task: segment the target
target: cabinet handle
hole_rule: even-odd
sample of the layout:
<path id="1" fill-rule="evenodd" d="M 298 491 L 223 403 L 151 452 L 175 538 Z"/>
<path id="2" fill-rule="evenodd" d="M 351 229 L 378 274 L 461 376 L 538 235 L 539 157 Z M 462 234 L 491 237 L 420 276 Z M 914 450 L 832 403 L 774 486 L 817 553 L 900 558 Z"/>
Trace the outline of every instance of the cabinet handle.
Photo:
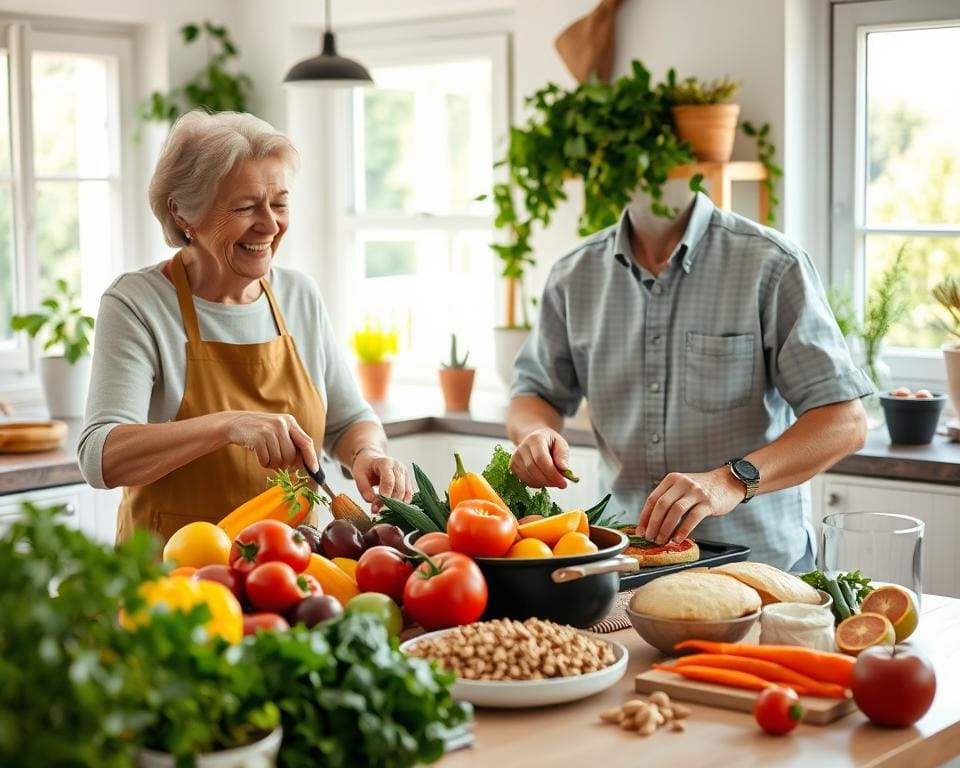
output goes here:
<path id="1" fill-rule="evenodd" d="M 842 497 L 837 493 L 831 492 L 828 496 L 827 502 L 827 506 L 831 507 L 835 507 L 839 505 L 842 501 Z"/>
<path id="2" fill-rule="evenodd" d="M 72 503 L 68 503 L 63 506 L 61 513 L 61 516 L 66 517 L 73 517 L 76 513 L 76 506 Z"/>

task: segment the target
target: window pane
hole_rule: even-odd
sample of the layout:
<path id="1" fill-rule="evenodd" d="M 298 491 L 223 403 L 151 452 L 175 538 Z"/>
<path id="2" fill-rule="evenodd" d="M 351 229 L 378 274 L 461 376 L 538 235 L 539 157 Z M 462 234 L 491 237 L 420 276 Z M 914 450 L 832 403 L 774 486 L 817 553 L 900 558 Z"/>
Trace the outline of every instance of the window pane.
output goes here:
<path id="1" fill-rule="evenodd" d="M 947 274 L 960 274 L 960 237 L 910 237 L 883 235 L 870 235 L 866 237 L 867 271 L 868 285 L 875 285 L 881 273 L 888 268 L 901 247 L 907 249 L 909 308 L 907 316 L 892 328 L 885 341 L 888 346 L 921 347 L 937 347 L 951 339 L 951 335 L 940 326 L 950 318 L 947 313 L 932 296 L 932 288 Z"/>
<path id="2" fill-rule="evenodd" d="M 376 232 L 359 233 L 358 249 L 366 255 L 366 277 L 359 292 L 365 300 L 356 306 L 354 322 L 359 325 L 372 305 L 383 323 L 395 326 L 400 334 L 400 347 L 405 357 L 433 369 L 448 357 L 450 333 L 457 333 L 461 353 L 470 349 L 470 362 L 475 365 L 492 364 L 492 328 L 494 324 L 492 301 L 495 275 L 491 260 L 489 232 L 480 230 L 451 234 L 441 231 L 416 233 L 412 239 L 387 241 Z M 371 254 L 414 255 L 415 265 L 403 264 L 392 272 L 371 275 Z"/>
<path id="3" fill-rule="evenodd" d="M 356 136 L 362 139 L 363 154 L 356 155 L 356 207 L 358 211 L 386 211 L 487 214 L 490 210 L 490 203 L 476 201 L 474 197 L 488 192 L 492 185 L 492 67 L 488 59 L 413 66 L 388 67 L 375 70 L 373 75 L 378 87 L 360 92 L 355 96 Z"/>
<path id="4" fill-rule="evenodd" d="M 405 275 L 412 275 L 416 273 L 416 243 L 412 241 L 368 241 L 365 245 L 365 278 L 371 278 Z"/>
<path id="5" fill-rule="evenodd" d="M 37 182 L 37 249 L 40 265 L 40 295 L 44 297 L 52 288 L 56 279 L 64 279 L 76 290 L 81 290 L 81 274 L 91 280 L 109 266 L 112 245 L 111 214 L 108 182 Z M 81 265 L 90 265 L 92 269 L 82 270 Z"/>
<path id="6" fill-rule="evenodd" d="M 960 119 L 960 26 L 943 28 L 871 32 L 867 38 L 867 186 L 866 199 L 868 224 L 960 224 L 960 142 L 957 137 Z"/>
<path id="7" fill-rule="evenodd" d="M 32 60 L 32 69 L 35 172 L 39 175 L 67 174 L 88 177 L 106 177 L 110 172 L 108 141 L 110 135 L 109 110 L 109 94 L 112 83 L 107 58 L 56 53 L 34 53 Z"/>
<path id="8" fill-rule="evenodd" d="M 4 346 L 14 341 L 14 336 L 10 328 L 10 317 L 20 311 L 15 305 L 17 276 L 13 238 L 13 196 L 11 184 L 2 184 L 0 188 L 0 346 Z"/>
<path id="9" fill-rule="evenodd" d="M 9 92 L 9 60 L 7 51 L 0 51 L 0 174 L 6 175 L 11 173 L 10 121 Z"/>

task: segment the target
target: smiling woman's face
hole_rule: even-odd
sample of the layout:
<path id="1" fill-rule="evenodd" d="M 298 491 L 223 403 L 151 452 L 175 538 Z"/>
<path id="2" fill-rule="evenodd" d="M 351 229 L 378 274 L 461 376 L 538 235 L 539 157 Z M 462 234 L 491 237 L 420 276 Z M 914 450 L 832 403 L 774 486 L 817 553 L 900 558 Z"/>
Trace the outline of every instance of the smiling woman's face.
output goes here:
<path id="1" fill-rule="evenodd" d="M 223 179 L 216 198 L 200 224 L 193 228 L 191 245 L 210 253 L 235 275 L 253 280 L 259 279 L 267 275 L 273 257 L 288 226 L 288 194 L 285 182 L 284 165 L 279 158 L 268 157 L 242 161 Z"/>

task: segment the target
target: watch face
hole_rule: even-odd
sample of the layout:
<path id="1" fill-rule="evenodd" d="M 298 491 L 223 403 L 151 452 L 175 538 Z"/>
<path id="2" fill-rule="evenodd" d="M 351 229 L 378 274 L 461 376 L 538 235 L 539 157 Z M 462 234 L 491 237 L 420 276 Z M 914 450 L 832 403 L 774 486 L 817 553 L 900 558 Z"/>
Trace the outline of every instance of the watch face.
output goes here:
<path id="1" fill-rule="evenodd" d="M 758 481 L 760 477 L 759 472 L 755 466 L 750 462 L 744 459 L 740 459 L 733 463 L 733 468 L 738 475 L 746 481 Z"/>

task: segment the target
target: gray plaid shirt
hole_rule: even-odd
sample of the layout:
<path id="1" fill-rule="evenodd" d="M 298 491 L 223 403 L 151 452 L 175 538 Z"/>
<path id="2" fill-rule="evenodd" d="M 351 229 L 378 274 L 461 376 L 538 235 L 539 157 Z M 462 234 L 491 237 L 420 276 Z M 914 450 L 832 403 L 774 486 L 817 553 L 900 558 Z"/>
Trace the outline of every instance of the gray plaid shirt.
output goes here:
<path id="1" fill-rule="evenodd" d="M 589 400 L 592 425 L 603 464 L 602 484 L 614 492 L 608 511 L 626 510 L 622 520 L 635 522 L 649 493 L 669 471 L 706 472 L 775 440 L 807 409 L 863 397 L 873 391 L 866 374 L 854 367 L 809 257 L 780 233 L 715 207 L 707 196 L 698 193 L 686 232 L 664 271 L 656 279 L 633 260 L 627 214 L 616 225 L 598 233 L 553 265 L 544 289 L 538 322 L 516 359 L 511 396 L 538 395 L 565 416 L 574 415 L 583 396 Z M 808 484 L 758 496 L 724 516 L 705 519 L 694 532 L 701 538 L 749 545 L 752 558 L 787 569 L 805 556 L 808 540 L 814 553 Z"/>

